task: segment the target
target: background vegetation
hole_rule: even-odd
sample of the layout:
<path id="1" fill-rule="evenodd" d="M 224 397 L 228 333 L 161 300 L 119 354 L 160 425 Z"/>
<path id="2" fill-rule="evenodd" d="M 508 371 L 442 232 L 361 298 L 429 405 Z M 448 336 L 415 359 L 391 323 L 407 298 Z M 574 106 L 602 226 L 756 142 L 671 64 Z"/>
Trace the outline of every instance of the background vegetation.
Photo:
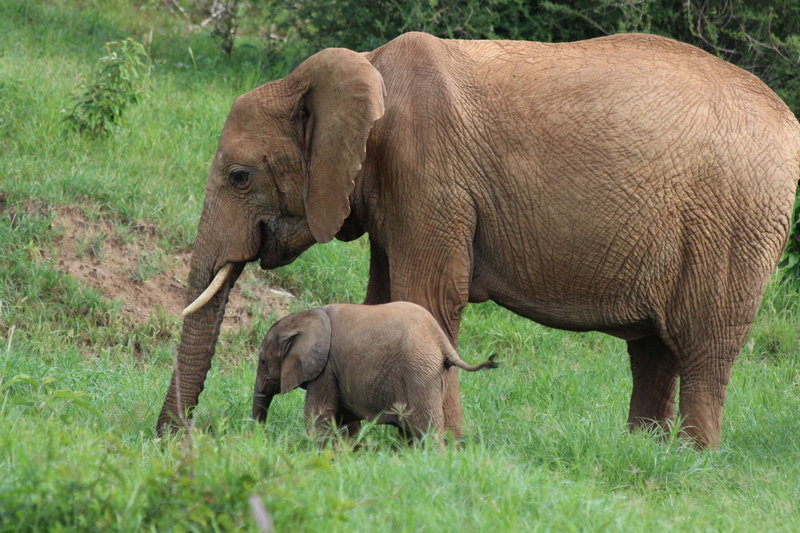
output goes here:
<path id="1" fill-rule="evenodd" d="M 798 8 L 793 2 L 688 1 L 574 2 L 473 1 L 381 2 L 205 2 L 97 0 L 7 1 L 0 3 L 0 437 L 0 531 L 199 531 L 258 530 L 249 499 L 266 508 L 281 531 L 628 531 L 633 530 L 792 531 L 800 521 L 800 325 L 800 288 L 788 275 L 776 274 L 731 380 L 721 452 L 697 453 L 674 439 L 624 431 L 630 382 L 624 343 L 599 334 L 575 334 L 543 328 L 489 304 L 468 306 L 462 329 L 462 357 L 475 362 L 495 351 L 504 362 L 500 370 L 462 376 L 466 438 L 460 449 L 404 448 L 387 428 L 369 428 L 360 435 L 358 452 L 346 443 L 320 451 L 304 432 L 300 391 L 278 398 L 265 427 L 248 422 L 255 350 L 274 317 L 258 317 L 250 327 L 225 333 L 199 406 L 191 439 L 154 440 L 153 429 L 169 376 L 180 321 L 162 312 L 133 324 L 120 305 L 60 273 L 55 256 L 57 206 L 79 204 L 89 217 L 111 219 L 122 233 L 143 223 L 155 225 L 161 253 L 172 254 L 190 248 L 201 206 L 206 169 L 232 98 L 267 80 L 283 76 L 308 53 L 328 44 L 370 49 L 406 29 L 422 29 L 446 36 L 566 40 L 631 29 L 666 34 L 701 46 L 758 73 L 797 110 Z M 268 282 L 295 292 L 294 308 L 363 298 L 368 251 L 363 241 L 315 246 L 292 265 L 263 275 Z M 146 58 L 138 51 L 112 81 L 103 74 L 110 43 L 130 39 L 142 45 Z M 107 124 L 104 134 L 69 126 L 76 109 Z M 77 108 L 97 86 L 112 95 Z M 121 97 L 118 114 L 100 105 L 111 97 Z"/>

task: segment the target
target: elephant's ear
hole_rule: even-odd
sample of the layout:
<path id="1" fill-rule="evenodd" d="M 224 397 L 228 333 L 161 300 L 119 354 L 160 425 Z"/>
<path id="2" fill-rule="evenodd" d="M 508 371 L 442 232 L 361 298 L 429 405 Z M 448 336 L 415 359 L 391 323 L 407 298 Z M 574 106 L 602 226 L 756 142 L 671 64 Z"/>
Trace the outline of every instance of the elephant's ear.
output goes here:
<path id="1" fill-rule="evenodd" d="M 309 227 L 317 243 L 330 241 L 337 232 L 350 212 L 349 196 L 354 187 L 354 177 L 361 167 L 366 155 L 366 142 L 374 122 L 383 116 L 385 89 L 382 76 L 363 55 L 347 49 L 329 48 L 315 54 L 302 63 L 289 77 L 306 89 L 297 111 L 302 119 L 303 129 L 302 136 L 308 164 L 304 196 L 306 214 Z"/>
<path id="2" fill-rule="evenodd" d="M 295 328 L 291 337 L 290 344 L 281 366 L 280 392 L 284 393 L 290 391 L 304 383 L 314 380 L 322 371 L 327 361 L 329 355 L 331 339 L 331 324 L 329 316 L 323 311 L 319 309 L 313 309 L 295 315 L 293 327 Z"/>

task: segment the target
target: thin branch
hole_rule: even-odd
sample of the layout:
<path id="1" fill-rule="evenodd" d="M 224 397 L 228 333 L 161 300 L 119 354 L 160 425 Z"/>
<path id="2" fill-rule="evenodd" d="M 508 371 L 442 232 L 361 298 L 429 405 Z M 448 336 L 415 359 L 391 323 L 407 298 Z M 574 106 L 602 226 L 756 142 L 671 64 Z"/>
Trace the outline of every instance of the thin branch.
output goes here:
<path id="1" fill-rule="evenodd" d="M 162 0 L 163 4 L 170 9 L 176 10 L 185 17 L 187 21 L 192 22 L 190 17 L 186 11 L 180 5 L 177 0 Z"/>
<path id="2" fill-rule="evenodd" d="M 797 64 L 797 62 L 792 60 L 783 53 L 778 45 L 774 41 L 774 39 L 770 33 L 771 44 L 767 44 L 760 41 L 753 37 L 745 31 L 744 25 L 740 23 L 740 31 L 750 44 L 773 52 L 786 61 L 792 64 Z"/>

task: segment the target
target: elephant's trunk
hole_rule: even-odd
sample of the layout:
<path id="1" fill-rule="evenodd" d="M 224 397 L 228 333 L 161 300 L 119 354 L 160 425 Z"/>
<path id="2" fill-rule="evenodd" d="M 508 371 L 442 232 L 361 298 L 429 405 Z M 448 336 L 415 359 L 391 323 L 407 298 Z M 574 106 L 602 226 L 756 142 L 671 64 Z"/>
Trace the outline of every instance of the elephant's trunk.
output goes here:
<path id="1" fill-rule="evenodd" d="M 257 379 L 253 397 L 252 418 L 262 424 L 266 421 L 268 410 L 274 396 L 279 393 L 279 382 L 270 380 Z"/>
<path id="2" fill-rule="evenodd" d="M 163 435 L 169 431 L 173 431 L 186 422 L 185 417 L 196 405 L 212 360 L 230 290 L 243 270 L 245 263 L 234 263 L 220 290 L 215 293 L 206 304 L 184 319 L 180 342 L 170 385 L 155 429 L 159 435 Z M 214 273 L 214 255 L 206 253 L 202 245 L 193 252 L 189 277 L 189 301 L 193 301 L 207 288 Z M 198 245 L 202 242 L 198 237 Z"/>

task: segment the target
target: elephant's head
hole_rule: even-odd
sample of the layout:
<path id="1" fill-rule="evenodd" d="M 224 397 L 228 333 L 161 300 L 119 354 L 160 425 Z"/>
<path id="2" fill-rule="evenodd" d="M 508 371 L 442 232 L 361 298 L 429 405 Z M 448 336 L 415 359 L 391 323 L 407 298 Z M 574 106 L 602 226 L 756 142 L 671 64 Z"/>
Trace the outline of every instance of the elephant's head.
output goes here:
<path id="1" fill-rule="evenodd" d="M 253 400 L 252 417 L 261 422 L 265 421 L 270 403 L 275 394 L 288 392 L 318 377 L 326 364 L 330 352 L 331 336 L 331 322 L 329 316 L 319 308 L 288 316 L 275 323 L 268 332 L 260 348 L 257 374 Z"/>
<path id="2" fill-rule="evenodd" d="M 159 434 L 176 423 L 182 413 L 196 405 L 214 352 L 228 294 L 246 262 L 260 260 L 261 267 L 269 270 L 289 263 L 315 242 L 328 242 L 340 231 L 350 212 L 350 195 L 365 156 L 367 139 L 373 125 L 384 113 L 384 89 L 382 77 L 363 55 L 344 49 L 326 49 L 307 59 L 285 78 L 266 84 L 238 97 L 226 121 L 209 173 L 204 204 L 190 266 L 189 295 L 194 302 L 186 310 L 175 370 L 157 426 Z"/>

